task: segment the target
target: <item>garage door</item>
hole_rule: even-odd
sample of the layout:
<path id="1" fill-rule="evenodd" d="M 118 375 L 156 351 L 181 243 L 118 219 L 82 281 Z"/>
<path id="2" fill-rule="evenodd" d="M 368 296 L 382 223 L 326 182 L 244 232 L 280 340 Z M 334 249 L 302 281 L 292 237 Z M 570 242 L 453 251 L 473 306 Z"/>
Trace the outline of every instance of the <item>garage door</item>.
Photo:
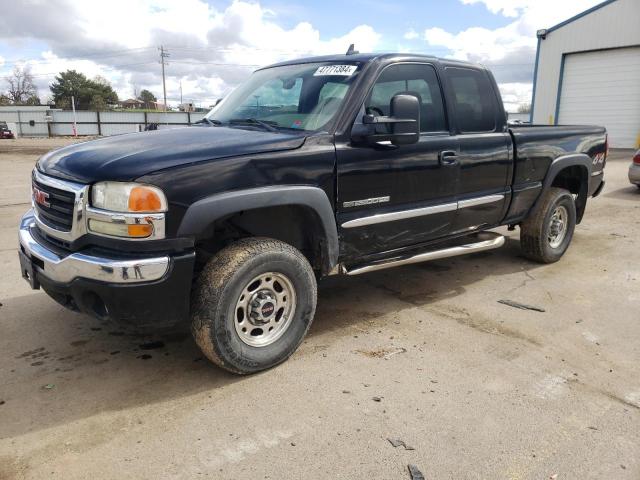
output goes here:
<path id="1" fill-rule="evenodd" d="M 635 148 L 640 140 L 640 48 L 634 47 L 594 52 L 569 54 L 565 59 L 558 119 L 558 124 L 580 124 L 603 125 L 608 129 L 610 146 L 617 148 Z"/>

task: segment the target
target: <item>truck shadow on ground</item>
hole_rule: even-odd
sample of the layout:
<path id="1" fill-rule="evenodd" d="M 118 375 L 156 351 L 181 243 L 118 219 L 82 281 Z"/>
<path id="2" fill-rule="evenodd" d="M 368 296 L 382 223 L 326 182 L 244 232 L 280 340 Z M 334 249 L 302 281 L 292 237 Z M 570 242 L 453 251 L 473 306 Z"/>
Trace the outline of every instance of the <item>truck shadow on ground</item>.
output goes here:
<path id="1" fill-rule="evenodd" d="M 542 266 L 521 257 L 519 240 L 507 238 L 504 246 L 497 250 L 378 271 L 360 276 L 344 277 L 331 277 L 321 282 L 318 295 L 319 299 L 316 317 L 311 330 L 311 336 L 345 328 L 352 324 L 369 320 L 395 312 L 402 308 L 421 307 L 432 303 L 457 297 L 464 294 L 467 287 L 490 276 L 500 276 L 523 272 L 523 280 L 527 281 L 527 276 L 531 278 L 531 272 Z"/>
<path id="2" fill-rule="evenodd" d="M 630 186 L 611 191 L 607 191 L 602 195 L 605 197 L 620 200 L 633 200 L 637 201 L 640 197 L 640 188 L 633 185 L 628 185 Z"/>
<path id="3" fill-rule="evenodd" d="M 197 394 L 256 377 L 237 377 L 213 366 L 202 355 L 192 340 L 187 327 L 162 335 L 149 336 L 139 333 L 125 331 L 59 307 L 42 293 L 3 300 L 2 315 L 20 320 L 4 333 L 12 350 L 3 352 L 2 364 L 10 371 L 2 373 L 3 384 L 0 388 L 0 415 L 0 439 L 31 432 L 109 411 L 117 411 Z M 365 326 L 367 321 L 407 307 L 425 305 L 464 294 L 467 287 L 487 277 L 519 273 L 531 272 L 540 266 L 519 257 L 519 242 L 509 238 L 503 248 L 490 252 L 385 270 L 360 276 L 328 278 L 319 284 L 319 305 L 313 327 L 299 355 L 316 344 L 330 342 L 326 335 L 351 335 L 350 327 Z M 258 382 L 270 377 L 271 372 L 266 372 Z"/>

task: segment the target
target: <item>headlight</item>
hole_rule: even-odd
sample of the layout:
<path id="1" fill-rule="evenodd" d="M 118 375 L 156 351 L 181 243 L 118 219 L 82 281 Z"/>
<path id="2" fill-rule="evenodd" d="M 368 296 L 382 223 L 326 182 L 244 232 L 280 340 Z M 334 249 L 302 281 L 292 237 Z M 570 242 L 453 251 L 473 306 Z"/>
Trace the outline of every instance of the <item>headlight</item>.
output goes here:
<path id="1" fill-rule="evenodd" d="M 112 182 L 102 182 L 92 186 L 92 206 L 105 210 L 120 212 L 135 212 L 150 213 L 165 212 L 167 209 L 167 203 L 166 198 L 160 189 L 152 186 L 134 183 Z"/>
<path id="2" fill-rule="evenodd" d="M 153 186 L 135 183 L 113 182 L 102 182 L 92 186 L 91 203 L 92 208 L 88 212 L 88 225 L 90 231 L 102 235 L 134 239 L 157 239 L 164 238 L 164 214 L 167 210 L 167 201 L 165 196 L 159 188 Z"/>

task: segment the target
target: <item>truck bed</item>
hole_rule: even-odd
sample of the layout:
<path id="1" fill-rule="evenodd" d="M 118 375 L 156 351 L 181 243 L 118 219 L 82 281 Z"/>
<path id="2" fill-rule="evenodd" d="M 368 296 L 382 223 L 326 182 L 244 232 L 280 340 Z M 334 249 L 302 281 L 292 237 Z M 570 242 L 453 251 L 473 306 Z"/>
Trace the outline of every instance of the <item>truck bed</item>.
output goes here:
<path id="1" fill-rule="evenodd" d="M 513 183 L 514 187 L 521 184 L 533 181 L 542 181 L 547 172 L 552 161 L 559 157 L 574 153 L 583 153 L 594 159 L 602 159 L 602 161 L 594 162 L 593 174 L 604 169 L 606 149 L 606 131 L 604 127 L 594 126 L 568 126 L 530 125 L 508 127 L 513 140 L 515 164 Z"/>

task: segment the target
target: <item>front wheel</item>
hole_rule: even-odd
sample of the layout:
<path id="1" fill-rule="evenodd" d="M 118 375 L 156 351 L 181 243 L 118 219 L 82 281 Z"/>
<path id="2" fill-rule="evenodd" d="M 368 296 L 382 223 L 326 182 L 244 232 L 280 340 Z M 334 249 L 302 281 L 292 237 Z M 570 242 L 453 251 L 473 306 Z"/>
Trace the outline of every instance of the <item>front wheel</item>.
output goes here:
<path id="1" fill-rule="evenodd" d="M 522 251 L 525 257 L 541 263 L 553 263 L 559 260 L 567 249 L 572 239 L 576 223 L 576 211 L 574 198 L 570 192 L 564 189 L 555 187 L 548 190 L 535 214 L 529 217 L 522 222 L 520 237 Z"/>
<path id="2" fill-rule="evenodd" d="M 210 360 L 229 371 L 240 374 L 252 373 L 272 367 L 286 360 L 299 346 L 310 326 L 315 312 L 317 289 L 314 273 L 308 261 L 297 249 L 283 242 L 266 238 L 248 238 L 239 241 L 217 253 L 207 264 L 201 273 L 193 292 L 192 303 L 192 331 L 195 340 L 202 351 Z"/>

